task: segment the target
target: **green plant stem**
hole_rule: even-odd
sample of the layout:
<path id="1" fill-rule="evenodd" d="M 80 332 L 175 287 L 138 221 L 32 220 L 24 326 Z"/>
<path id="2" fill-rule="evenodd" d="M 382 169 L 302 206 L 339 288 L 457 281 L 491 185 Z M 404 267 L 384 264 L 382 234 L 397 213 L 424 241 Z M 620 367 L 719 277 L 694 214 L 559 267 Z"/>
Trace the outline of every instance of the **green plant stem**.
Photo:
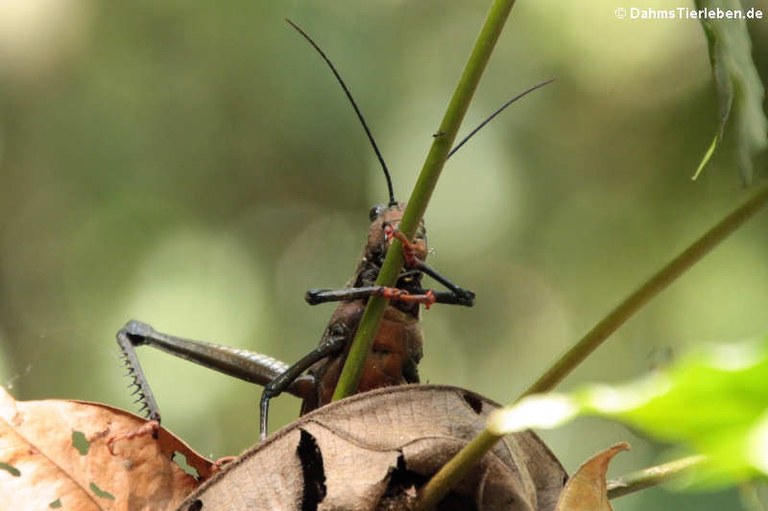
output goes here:
<path id="1" fill-rule="evenodd" d="M 613 499 L 651 487 L 659 485 L 704 462 L 706 457 L 699 455 L 679 459 L 660 465 L 652 467 L 623 476 L 608 483 L 608 498 Z"/>
<path id="2" fill-rule="evenodd" d="M 479 462 L 501 437 L 492 434 L 484 430 L 464 447 L 436 473 L 422 489 L 414 511 L 432 511 L 450 490 L 475 464 Z"/>
<path id="3" fill-rule="evenodd" d="M 768 200 L 768 185 L 763 185 L 754 196 L 731 213 L 671 261 L 631 294 L 594 327 L 578 342 L 557 360 L 543 375 L 524 392 L 520 397 L 550 391 L 557 385 L 613 333 L 655 296 L 669 285 L 738 228 L 763 208 Z"/>
<path id="4" fill-rule="evenodd" d="M 463 119 L 515 0 L 495 0 L 490 10 L 439 127 L 406 208 L 398 229 L 407 237 L 412 238 L 426 209 L 448 154 L 454 142 Z M 334 401 L 352 394 L 356 391 L 364 365 L 387 302 L 381 297 L 372 297 L 368 302 L 345 363 L 333 396 Z M 391 244 L 375 285 L 394 286 L 403 266 L 402 244 L 397 239 Z"/>
<path id="5" fill-rule="evenodd" d="M 726 217 L 664 267 L 615 309 L 535 383 L 521 397 L 534 393 L 549 391 L 604 340 L 609 334 L 613 332 L 648 301 L 734 231 L 763 208 L 768 202 L 768 185 L 763 185 L 754 196 Z M 422 490 L 421 499 L 416 509 L 420 511 L 431 510 L 447 493 L 504 435 L 496 435 L 484 430 L 438 471 Z"/>

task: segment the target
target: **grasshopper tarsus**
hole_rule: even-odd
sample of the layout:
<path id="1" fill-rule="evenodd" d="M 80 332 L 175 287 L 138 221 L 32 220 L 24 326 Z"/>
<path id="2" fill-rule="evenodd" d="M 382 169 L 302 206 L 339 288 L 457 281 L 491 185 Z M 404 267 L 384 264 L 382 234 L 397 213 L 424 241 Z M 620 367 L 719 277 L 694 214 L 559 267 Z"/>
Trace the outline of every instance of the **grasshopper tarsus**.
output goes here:
<path id="1" fill-rule="evenodd" d="M 426 257 L 426 253 L 424 250 L 424 246 L 414 242 L 409 239 L 396 227 L 389 223 L 384 223 L 384 233 L 387 240 L 397 239 L 401 242 L 403 255 L 406 268 L 418 268 L 420 264 L 424 264 L 422 260 Z"/>
<path id="2" fill-rule="evenodd" d="M 470 291 L 459 288 L 459 292 L 449 291 L 432 291 L 435 299 L 435 303 L 451 305 L 456 305 L 468 307 L 473 307 L 474 305 L 475 294 Z"/>
<path id="3" fill-rule="evenodd" d="M 334 291 L 331 289 L 317 289 L 313 288 L 306 291 L 304 298 L 306 302 L 310 305 L 315 305 L 319 304 L 324 303 L 331 300 L 323 298 L 327 293 Z"/>
<path id="4" fill-rule="evenodd" d="M 460 305 L 470 307 L 474 306 L 474 302 L 476 295 L 474 292 L 460 288 L 456 288 L 454 291 L 458 299 L 457 304 Z"/>

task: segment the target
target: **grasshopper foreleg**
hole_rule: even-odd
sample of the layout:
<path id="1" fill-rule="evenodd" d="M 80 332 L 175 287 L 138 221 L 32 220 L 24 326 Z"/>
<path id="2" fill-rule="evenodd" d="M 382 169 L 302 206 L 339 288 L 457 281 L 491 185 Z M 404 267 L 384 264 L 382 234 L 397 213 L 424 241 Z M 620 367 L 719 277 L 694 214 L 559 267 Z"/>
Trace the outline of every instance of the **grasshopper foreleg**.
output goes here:
<path id="1" fill-rule="evenodd" d="M 382 296 L 392 301 L 416 302 L 428 305 L 435 303 L 472 307 L 474 303 L 474 293 L 460 288 L 460 292 L 448 291 L 440 291 L 418 288 L 406 293 L 397 288 L 389 288 L 381 286 L 367 286 L 369 287 L 349 288 L 337 290 L 329 289 L 310 289 L 305 294 L 305 300 L 311 305 L 337 301 L 348 301 L 367 298 L 373 295 Z"/>
<path id="2" fill-rule="evenodd" d="M 475 293 L 464 289 L 454 284 L 448 279 L 439 273 L 424 261 L 416 259 L 411 267 L 431 277 L 445 286 L 450 290 L 450 294 L 454 295 L 456 300 L 455 302 L 440 302 L 443 303 L 453 303 L 470 307 L 474 304 Z"/>
<path id="3" fill-rule="evenodd" d="M 471 307 L 474 303 L 475 294 L 456 285 L 429 265 L 422 259 L 416 256 L 418 250 L 415 244 L 406 237 L 401 231 L 389 224 L 385 225 L 385 236 L 389 239 L 395 238 L 401 242 L 406 267 L 415 270 L 419 271 L 431 277 L 445 286 L 455 295 L 455 300 L 448 302 L 441 302 L 467 306 Z"/>
<path id="4" fill-rule="evenodd" d="M 417 259 L 412 268 L 429 276 L 446 286 L 450 291 L 437 291 L 418 288 L 405 291 L 398 288 L 392 288 L 381 286 L 368 286 L 336 290 L 330 289 L 310 289 L 305 294 L 305 300 L 311 305 L 335 301 L 349 301 L 359 299 L 365 299 L 373 295 L 382 296 L 392 301 L 413 302 L 422 303 L 428 307 L 434 303 L 457 305 L 472 307 L 474 303 L 475 294 L 456 285 L 439 273 L 426 263 Z"/>
<path id="5" fill-rule="evenodd" d="M 441 301 L 438 297 L 439 293 L 442 299 L 447 294 L 454 294 L 451 292 L 436 292 L 419 288 L 415 290 L 416 292 L 407 291 L 402 289 L 382 286 L 366 286 L 368 287 L 348 288 L 339 290 L 325 289 L 310 289 L 305 294 L 305 300 L 311 305 L 335 301 L 349 301 L 359 299 L 365 299 L 371 296 L 381 296 L 391 301 L 395 301 L 417 303 L 423 304 L 428 307 L 435 303 L 450 303 L 457 304 L 459 300 Z"/>

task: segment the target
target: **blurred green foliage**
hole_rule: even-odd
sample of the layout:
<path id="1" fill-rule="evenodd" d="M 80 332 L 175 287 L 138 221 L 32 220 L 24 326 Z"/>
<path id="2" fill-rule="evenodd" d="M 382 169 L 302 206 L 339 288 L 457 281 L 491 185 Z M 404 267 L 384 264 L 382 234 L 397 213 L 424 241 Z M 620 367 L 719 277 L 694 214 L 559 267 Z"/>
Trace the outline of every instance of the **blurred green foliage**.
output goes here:
<path id="1" fill-rule="evenodd" d="M 366 115 L 393 172 L 397 196 L 406 199 L 486 9 L 486 2 L 428 0 L 417 2 L 130 2 L 9 0 L 0 4 L 0 377 L 20 399 L 79 398 L 131 407 L 113 339 L 115 331 L 132 316 L 170 333 L 237 345 L 292 361 L 318 342 L 332 306 L 309 307 L 301 299 L 306 288 L 342 286 L 352 271 L 364 239 L 370 203 L 387 199 L 383 179 L 353 113 L 321 61 L 282 20 L 287 16 L 303 26 L 336 62 Z M 427 215 L 433 265 L 479 295 L 474 310 L 436 307 L 423 315 L 427 342 L 421 372 L 425 381 L 462 385 L 502 402 L 510 401 L 555 357 L 642 280 L 744 198 L 733 145 L 728 139 L 697 183 L 689 179 L 717 126 L 717 102 L 709 71 L 706 40 L 696 20 L 659 21 L 617 20 L 613 12 L 620 2 L 535 2 L 517 4 L 469 113 L 465 132 L 515 92 L 551 76 L 559 81 L 509 109 L 448 163 Z M 768 217 L 750 223 L 639 315 L 565 383 L 625 380 L 704 340 L 731 339 L 768 332 Z M 256 404 L 260 389 L 145 349 L 140 354 L 161 405 L 165 424 L 201 451 L 216 456 L 237 453 L 256 439 Z M 616 475 L 652 463 L 657 448 L 624 429 L 592 419 L 544 436 L 568 469 L 616 440 L 629 440 L 636 449 L 614 463 Z M 616 509 L 733 509 L 735 496 L 676 497 L 654 489 L 616 502 Z M 761 77 L 768 73 L 768 23 L 748 22 Z M 299 408 L 295 399 L 276 399 L 273 427 L 291 421 Z"/>
<path id="2" fill-rule="evenodd" d="M 688 482 L 702 488 L 731 485 L 768 475 L 768 338 L 747 343 L 719 344 L 698 349 L 683 358 L 667 371 L 659 372 L 637 382 L 617 387 L 592 387 L 576 393 L 576 398 L 588 413 L 614 418 L 674 445 L 681 451 L 688 450 L 708 456 L 710 461 L 697 468 Z"/>
<path id="3" fill-rule="evenodd" d="M 768 337 L 747 342 L 714 344 L 697 347 L 672 366 L 652 372 L 640 379 L 619 385 L 587 385 L 568 394 L 558 393 L 531 395 L 499 411 L 489 419 L 489 427 L 496 436 L 533 428 L 559 428 L 579 416 L 596 416 L 610 418 L 672 445 L 677 457 L 694 456 L 697 460 L 681 479 L 674 482 L 688 489 L 708 489 L 735 486 L 753 481 L 764 481 L 768 469 Z"/>
<path id="4" fill-rule="evenodd" d="M 726 127 L 730 125 L 734 131 L 739 155 L 739 170 L 745 183 L 749 184 L 752 178 L 753 168 L 752 158 L 768 147 L 768 126 L 763 108 L 765 89 L 759 76 L 754 67 L 751 42 L 745 20 L 741 19 L 732 20 L 725 18 L 715 19 L 703 19 L 701 23 L 707 37 L 712 73 L 718 95 L 720 108 L 720 123 L 712 144 L 697 169 L 696 174 L 701 171 L 723 138 Z M 709 12 L 734 12 L 739 10 L 741 6 L 740 0 L 695 0 L 696 8 Z M 728 122 L 732 109 L 735 114 L 732 122 Z"/>

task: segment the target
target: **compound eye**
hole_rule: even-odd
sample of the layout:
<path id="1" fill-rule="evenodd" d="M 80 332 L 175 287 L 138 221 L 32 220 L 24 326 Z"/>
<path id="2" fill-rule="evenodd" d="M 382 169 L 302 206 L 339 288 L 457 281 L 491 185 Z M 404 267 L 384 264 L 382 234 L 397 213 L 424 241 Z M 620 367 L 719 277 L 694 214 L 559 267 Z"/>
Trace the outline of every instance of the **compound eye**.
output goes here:
<path id="1" fill-rule="evenodd" d="M 383 205 L 377 204 L 379 205 L 374 205 L 371 209 L 369 213 L 369 218 L 371 222 L 375 221 L 384 211 L 384 209 L 385 209 Z"/>

